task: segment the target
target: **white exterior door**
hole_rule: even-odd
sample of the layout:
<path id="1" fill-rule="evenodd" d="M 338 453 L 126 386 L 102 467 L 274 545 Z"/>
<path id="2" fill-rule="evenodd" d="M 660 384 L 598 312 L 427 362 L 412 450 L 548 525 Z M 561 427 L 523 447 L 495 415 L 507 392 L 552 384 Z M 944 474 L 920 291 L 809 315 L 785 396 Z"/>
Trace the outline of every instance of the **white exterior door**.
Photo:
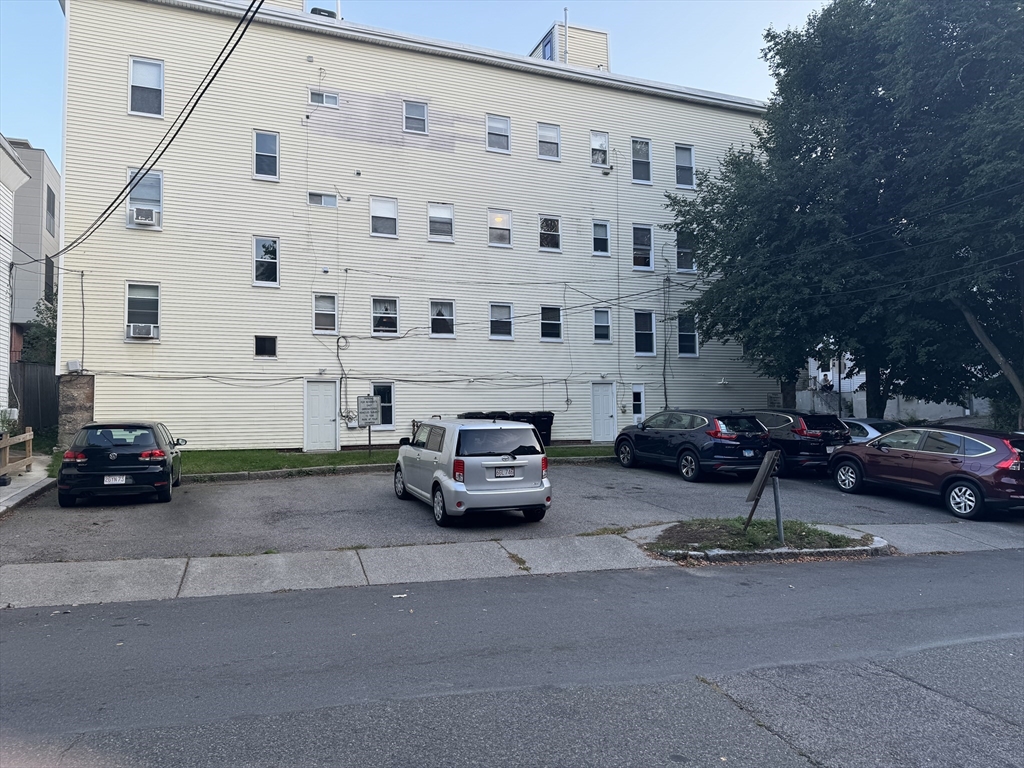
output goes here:
<path id="1" fill-rule="evenodd" d="M 336 395 L 336 383 L 331 381 L 306 381 L 305 451 L 332 451 L 337 449 L 338 413 Z"/>
<path id="2" fill-rule="evenodd" d="M 634 425 L 641 423 L 646 417 L 645 384 L 634 384 L 632 387 L 632 407 L 633 421 Z"/>
<path id="3" fill-rule="evenodd" d="M 592 409 L 593 431 L 592 441 L 597 442 L 612 442 L 615 437 L 616 428 L 615 409 L 614 383 L 596 383 L 592 384 Z"/>

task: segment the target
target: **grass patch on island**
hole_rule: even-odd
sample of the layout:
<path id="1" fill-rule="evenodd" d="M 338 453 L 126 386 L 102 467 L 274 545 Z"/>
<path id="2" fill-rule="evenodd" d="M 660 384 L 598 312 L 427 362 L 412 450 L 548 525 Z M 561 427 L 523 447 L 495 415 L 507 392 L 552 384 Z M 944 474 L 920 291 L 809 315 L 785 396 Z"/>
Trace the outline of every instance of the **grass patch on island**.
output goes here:
<path id="1" fill-rule="evenodd" d="M 751 551 L 775 549 L 783 546 L 778 539 L 775 520 L 753 520 L 747 531 L 743 531 L 744 517 L 724 519 L 699 519 L 681 522 L 663 531 L 649 547 L 655 551 L 705 551 L 716 549 L 735 551 Z M 801 521 L 787 520 L 783 524 L 786 547 L 794 549 L 840 549 L 868 545 L 872 539 L 869 535 L 857 539 L 824 531 Z"/>

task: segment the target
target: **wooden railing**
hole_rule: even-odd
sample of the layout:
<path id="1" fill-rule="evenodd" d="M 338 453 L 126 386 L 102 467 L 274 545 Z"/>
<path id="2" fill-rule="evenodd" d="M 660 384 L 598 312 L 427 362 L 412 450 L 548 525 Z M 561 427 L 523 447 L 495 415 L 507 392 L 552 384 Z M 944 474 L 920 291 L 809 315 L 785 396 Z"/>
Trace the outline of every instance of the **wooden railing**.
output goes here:
<path id="1" fill-rule="evenodd" d="M 33 432 L 31 427 L 27 427 L 23 435 L 0 438 L 0 476 L 18 472 L 24 469 L 31 470 L 33 461 L 32 450 Z M 25 458 L 15 461 L 10 461 L 10 447 L 19 444 L 24 446 Z"/>

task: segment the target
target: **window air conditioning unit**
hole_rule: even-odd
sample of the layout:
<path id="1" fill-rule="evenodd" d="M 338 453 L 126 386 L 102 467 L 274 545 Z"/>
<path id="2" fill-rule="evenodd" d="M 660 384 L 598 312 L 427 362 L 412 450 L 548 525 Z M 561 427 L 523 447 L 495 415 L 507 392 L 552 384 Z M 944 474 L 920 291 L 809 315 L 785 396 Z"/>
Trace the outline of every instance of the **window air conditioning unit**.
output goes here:
<path id="1" fill-rule="evenodd" d="M 131 220 L 134 225 L 155 226 L 158 222 L 158 213 L 155 209 L 149 208 L 143 208 L 137 207 L 131 209 Z"/>
<path id="2" fill-rule="evenodd" d="M 149 339 L 159 338 L 159 326 L 151 324 L 128 324 L 128 334 L 129 338 L 151 338 Z"/>

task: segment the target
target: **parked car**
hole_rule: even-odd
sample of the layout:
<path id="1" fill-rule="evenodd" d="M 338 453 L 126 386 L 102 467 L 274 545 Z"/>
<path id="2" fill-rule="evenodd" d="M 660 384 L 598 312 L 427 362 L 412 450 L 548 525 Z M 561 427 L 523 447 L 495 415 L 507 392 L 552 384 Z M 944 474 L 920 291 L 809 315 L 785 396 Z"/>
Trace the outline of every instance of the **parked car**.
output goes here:
<path id="1" fill-rule="evenodd" d="M 937 426 L 899 430 L 886 434 L 867 443 L 847 446 L 836 451 L 831 458 L 830 469 L 839 490 L 848 493 L 860 493 L 867 483 L 904 488 L 941 498 L 949 512 L 962 519 L 977 518 L 987 508 L 1024 507 L 1024 474 L 1021 455 L 1024 451 L 1024 437 L 975 428 Z"/>
<path id="2" fill-rule="evenodd" d="M 709 472 L 734 473 L 756 472 L 763 459 L 769 438 L 766 428 L 753 415 L 724 411 L 671 409 L 653 415 L 638 425 L 626 426 L 616 439 L 615 450 L 621 466 L 629 468 L 640 462 L 660 463 L 675 466 L 684 480 L 696 482 Z"/>
<path id="3" fill-rule="evenodd" d="M 852 443 L 862 443 L 867 442 L 886 433 L 905 428 L 905 425 L 895 421 L 868 418 L 860 419 L 849 418 L 840 420 L 849 429 Z"/>
<path id="4" fill-rule="evenodd" d="M 184 439 L 174 439 L 165 424 L 145 421 L 91 422 L 79 430 L 63 458 L 57 479 L 58 501 L 61 507 L 73 507 L 79 497 L 155 493 L 160 502 L 171 502 L 172 488 L 181 484 L 181 447 L 187 443 Z"/>
<path id="5" fill-rule="evenodd" d="M 850 431 L 837 416 L 830 414 L 815 414 L 783 409 L 743 410 L 743 412 L 754 417 L 768 428 L 770 436 L 770 449 L 780 450 L 777 472 L 780 476 L 799 469 L 812 469 L 827 470 L 829 457 L 837 448 L 850 442 Z"/>
<path id="6" fill-rule="evenodd" d="M 452 421 L 431 419 L 421 422 L 412 439 L 402 438 L 394 474 L 394 490 L 400 500 L 415 497 L 432 505 L 435 522 L 440 526 L 448 526 L 452 517 L 485 510 L 521 509 L 527 521 L 537 522 L 543 519 L 551 504 L 551 485 L 547 476 L 548 462 L 539 433 L 532 424 L 509 421 L 465 419 Z"/>

